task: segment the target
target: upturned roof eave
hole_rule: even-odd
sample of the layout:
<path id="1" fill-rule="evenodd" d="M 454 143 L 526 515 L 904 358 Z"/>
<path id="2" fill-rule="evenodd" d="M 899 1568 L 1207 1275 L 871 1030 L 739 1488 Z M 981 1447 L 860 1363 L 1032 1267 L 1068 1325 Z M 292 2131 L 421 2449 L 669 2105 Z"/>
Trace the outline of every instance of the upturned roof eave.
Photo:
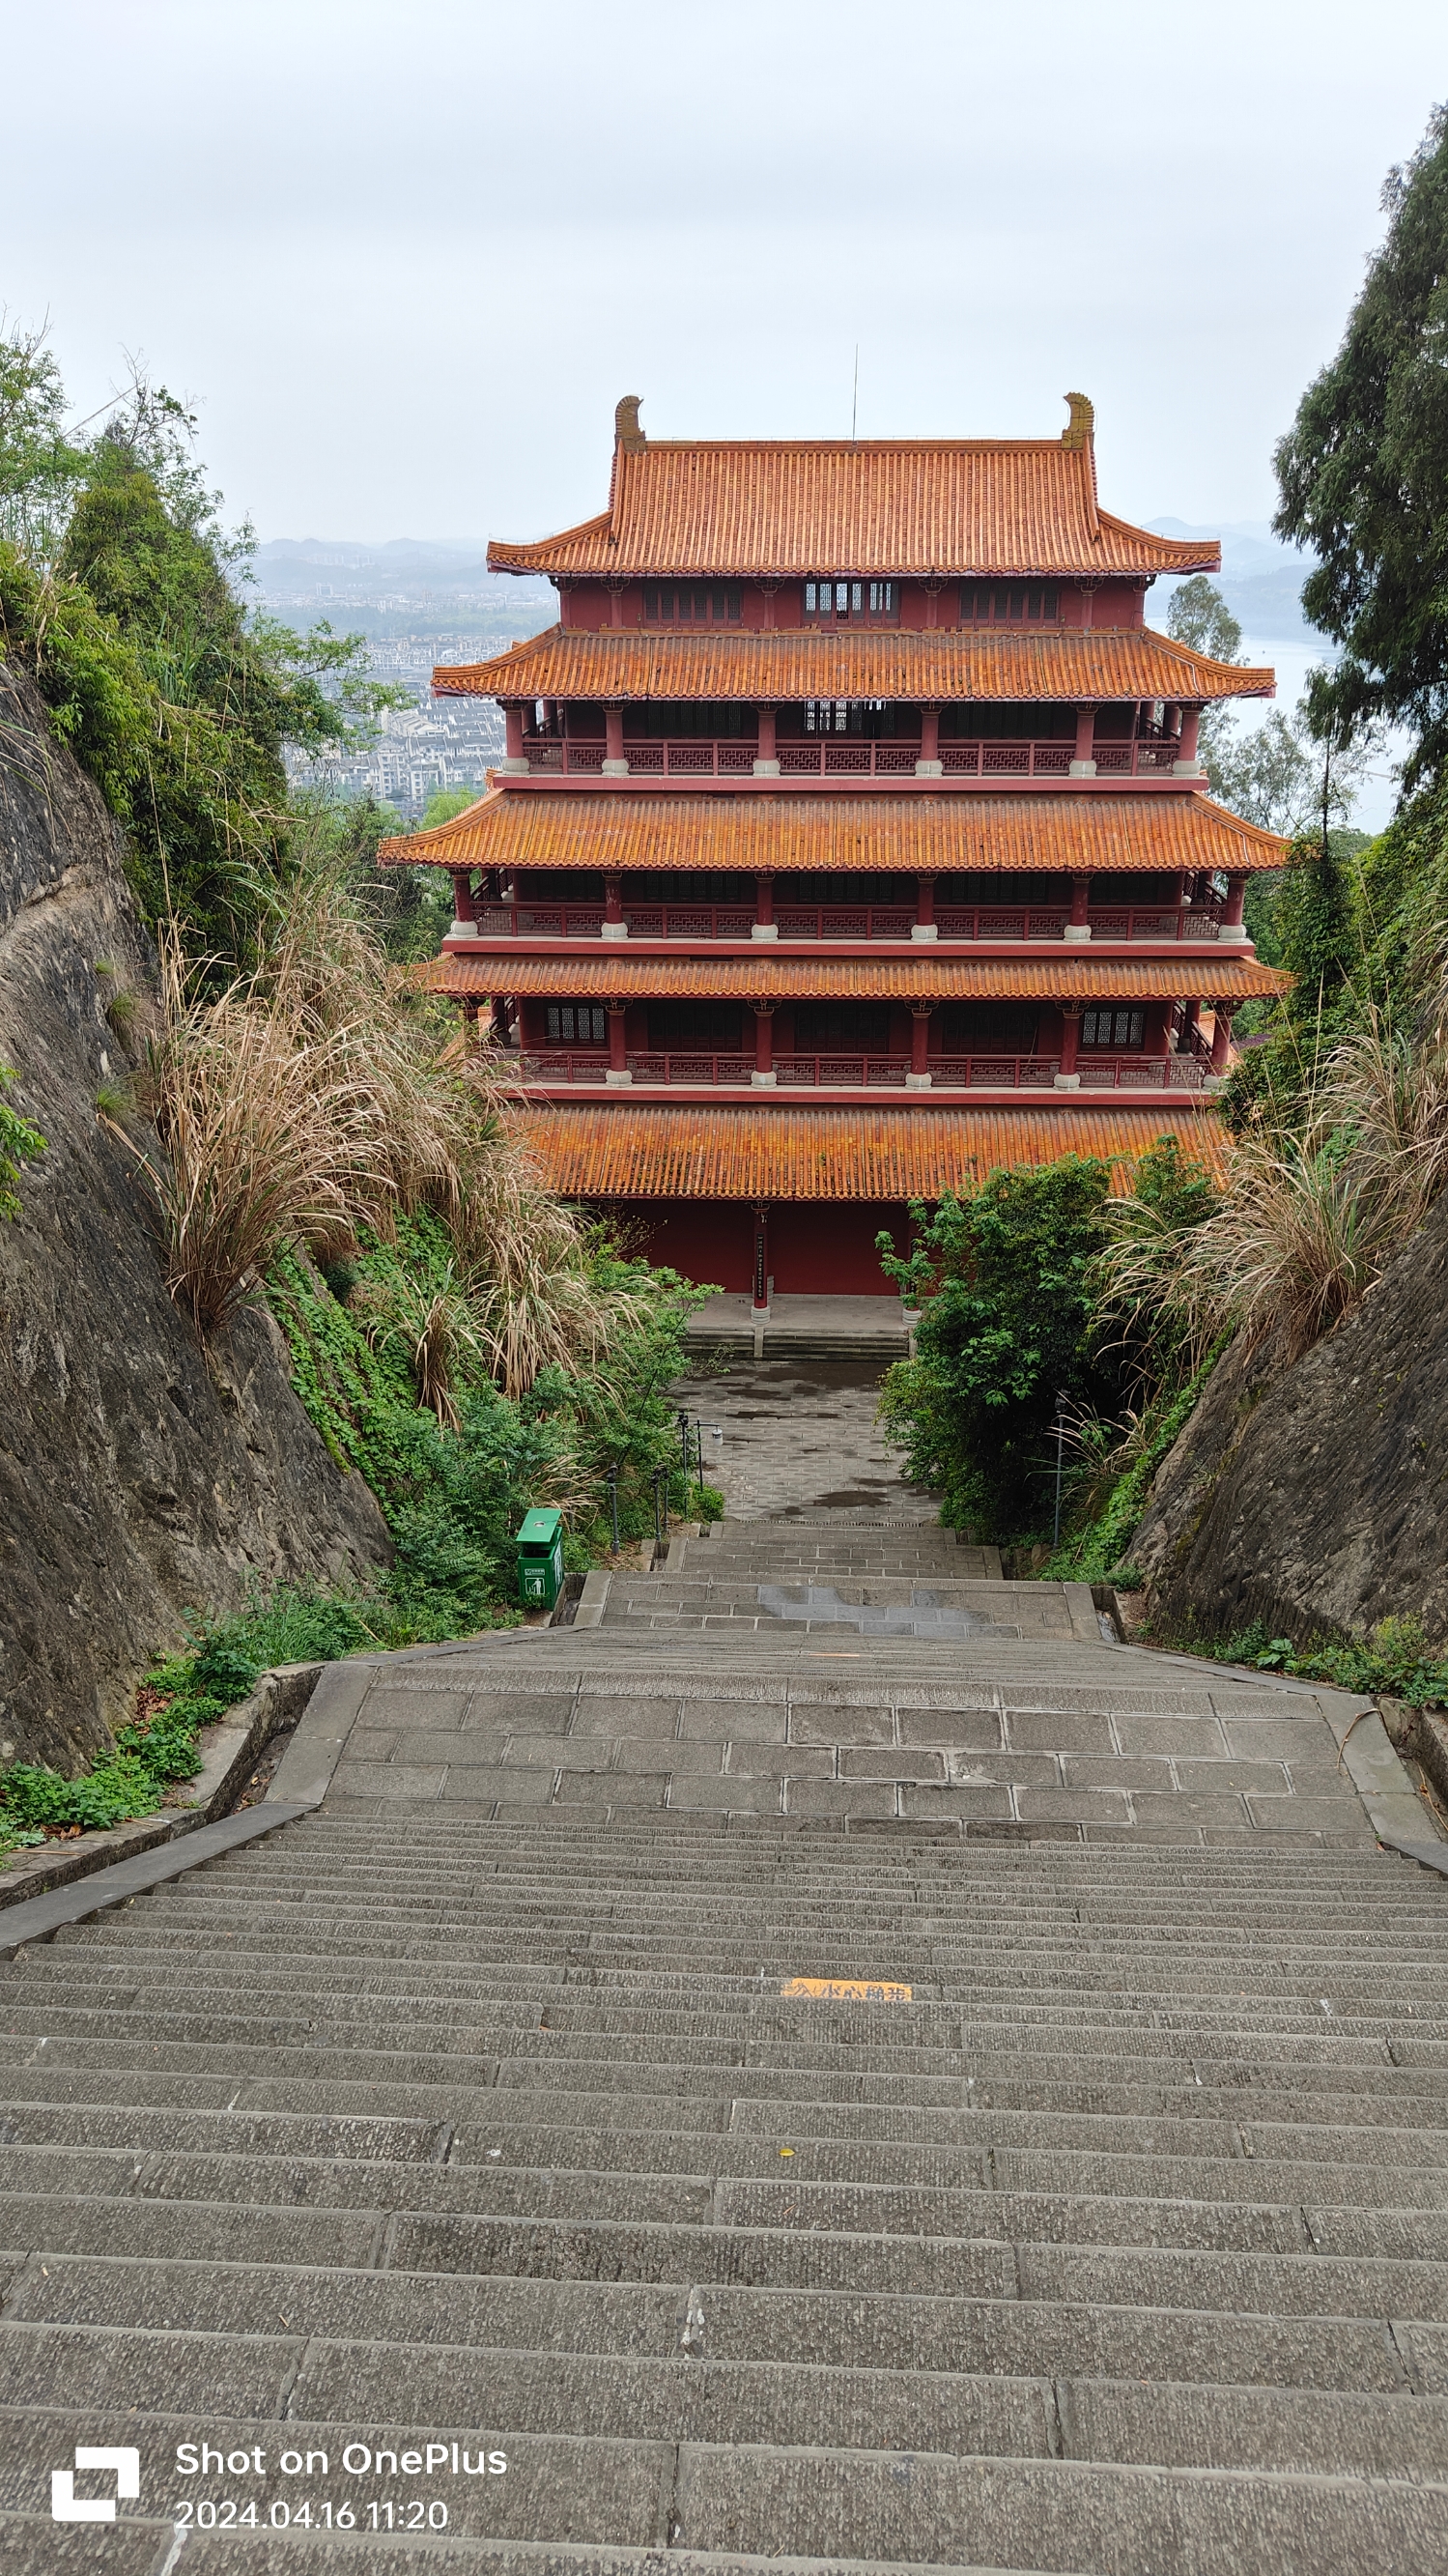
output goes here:
<path id="1" fill-rule="evenodd" d="M 1162 694 L 1189 703 L 1275 695 L 1276 673 L 1270 666 L 1224 664 L 1150 628 L 1067 629 L 1039 634 L 1009 628 L 863 629 L 855 633 L 811 630 L 705 630 L 697 634 L 614 628 L 575 631 L 556 624 L 480 663 L 434 667 L 433 694 L 487 696 L 501 701 L 548 697 L 641 704 L 690 699 L 748 703 L 760 698 L 882 694 L 876 683 L 888 675 L 893 703 L 980 702 L 1103 704 Z M 700 683 L 660 675 L 660 665 L 688 659 L 714 665 Z M 1012 653 L 1034 665 L 1010 686 L 993 686 L 992 661 L 1004 665 Z M 1168 667 L 1152 675 L 1121 671 L 1090 673 L 1090 663 L 1149 662 L 1154 654 Z M 628 663 L 646 658 L 652 664 L 647 687 L 630 678 Z M 925 666 L 912 693 L 907 669 L 883 669 L 915 660 Z M 958 692 L 949 687 L 951 661 L 961 663 Z M 589 661 L 601 665 L 591 688 L 586 682 Z M 561 676 L 549 677 L 549 660 L 564 666 Z M 862 664 L 857 676 L 838 665 Z"/>

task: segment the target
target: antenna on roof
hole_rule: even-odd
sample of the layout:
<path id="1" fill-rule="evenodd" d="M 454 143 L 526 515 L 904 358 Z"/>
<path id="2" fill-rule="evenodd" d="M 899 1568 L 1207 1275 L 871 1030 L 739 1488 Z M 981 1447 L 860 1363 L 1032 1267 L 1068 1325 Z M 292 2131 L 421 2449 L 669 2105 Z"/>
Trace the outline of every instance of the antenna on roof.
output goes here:
<path id="1" fill-rule="evenodd" d="M 856 441 L 858 393 L 859 347 L 857 342 L 854 354 L 854 374 L 853 383 L 851 439 L 852 443 Z"/>

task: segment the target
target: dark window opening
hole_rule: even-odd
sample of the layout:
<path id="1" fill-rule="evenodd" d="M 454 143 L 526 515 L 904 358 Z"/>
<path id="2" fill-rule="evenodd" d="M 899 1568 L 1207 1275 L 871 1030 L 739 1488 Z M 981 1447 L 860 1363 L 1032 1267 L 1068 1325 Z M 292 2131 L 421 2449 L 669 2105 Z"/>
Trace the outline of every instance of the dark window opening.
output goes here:
<path id="1" fill-rule="evenodd" d="M 742 618 L 742 586 L 735 584 L 673 584 L 644 586 L 644 622 L 696 625 L 738 624 Z"/>
<path id="2" fill-rule="evenodd" d="M 1086 1011 L 1082 1019 L 1081 1042 L 1084 1047 L 1110 1047 L 1116 1049 L 1140 1049 L 1144 1044 L 1145 1014 L 1143 1009 L 1117 1008 L 1099 1008 Z"/>
<path id="3" fill-rule="evenodd" d="M 804 702 L 804 727 L 806 735 L 825 734 L 877 738 L 894 736 L 896 711 L 894 704 L 883 701 L 811 701 Z"/>
<path id="4" fill-rule="evenodd" d="M 1043 704 L 968 703 L 946 708 L 942 713 L 940 729 L 941 739 L 1074 739 L 1077 719 L 1073 708 Z"/>
<path id="5" fill-rule="evenodd" d="M 694 1050 L 737 1054 L 742 1051 L 743 1011 L 739 1005 L 698 1001 L 650 1003 L 648 1011 L 649 1048 L 659 1051 Z"/>
<path id="6" fill-rule="evenodd" d="M 707 702 L 689 701 L 677 704 L 652 703 L 640 709 L 625 711 L 624 727 L 626 738 L 638 739 L 739 737 L 742 732 L 754 737 L 758 726 L 752 707 L 742 708 L 738 702 L 716 705 Z"/>
<path id="7" fill-rule="evenodd" d="M 546 1006 L 546 1042 L 565 1045 L 598 1046 L 606 1044 L 608 1037 L 606 1008 L 600 1006 L 557 1004 Z"/>
<path id="8" fill-rule="evenodd" d="M 1013 582 L 964 584 L 959 598 L 962 623 L 1017 624 L 1055 622 L 1059 617 L 1059 586 L 1055 584 Z"/>
<path id="9" fill-rule="evenodd" d="M 808 1054 L 843 1052 L 885 1055 L 890 1050 L 890 1004 L 846 1003 L 798 1003 L 794 1013 L 794 1039 L 796 1051 Z"/>
<path id="10" fill-rule="evenodd" d="M 1029 1055 L 1035 1052 L 1038 1017 L 1037 1005 L 1011 1001 L 948 1004 L 940 1013 L 941 1047 L 946 1055 L 998 1054 L 1007 1055 Z"/>

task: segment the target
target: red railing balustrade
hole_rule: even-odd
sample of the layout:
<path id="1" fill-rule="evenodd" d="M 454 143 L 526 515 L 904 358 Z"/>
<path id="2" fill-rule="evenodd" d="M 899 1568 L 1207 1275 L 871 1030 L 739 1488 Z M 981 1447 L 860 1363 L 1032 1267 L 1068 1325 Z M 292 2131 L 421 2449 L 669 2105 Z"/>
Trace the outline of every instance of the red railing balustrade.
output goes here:
<path id="1" fill-rule="evenodd" d="M 777 903 L 774 918 L 779 940 L 849 940 L 910 942 L 916 917 L 913 905 L 814 906 Z M 1066 906 L 995 907 L 938 905 L 934 916 L 939 942 L 1010 943 L 1062 940 L 1070 917 Z M 1222 904 L 1214 902 L 1190 907 L 1130 906 L 1091 909 L 1087 918 L 1096 942 L 1200 942 L 1218 939 Z M 755 920 L 753 906 L 637 904 L 624 900 L 623 916 L 630 938 L 750 941 Z M 572 904 L 478 904 L 475 929 L 479 937 L 601 939 L 604 908 L 595 902 Z"/>
<path id="2" fill-rule="evenodd" d="M 1185 1055 L 1097 1057 L 1083 1050 L 1076 1065 L 1082 1088 L 1161 1092 L 1199 1090 L 1210 1072 L 1210 1057 L 1195 1050 Z M 777 1088 L 904 1088 L 911 1065 L 908 1056 L 781 1054 L 773 1058 Z M 992 1054 L 930 1057 L 931 1089 L 1051 1089 L 1061 1066 L 1058 1056 Z M 754 1056 L 706 1051 L 652 1050 L 628 1052 L 626 1064 L 634 1083 L 642 1085 L 752 1087 Z M 549 1083 L 604 1085 L 610 1067 L 606 1050 L 524 1049 L 519 1067 L 524 1080 Z"/>

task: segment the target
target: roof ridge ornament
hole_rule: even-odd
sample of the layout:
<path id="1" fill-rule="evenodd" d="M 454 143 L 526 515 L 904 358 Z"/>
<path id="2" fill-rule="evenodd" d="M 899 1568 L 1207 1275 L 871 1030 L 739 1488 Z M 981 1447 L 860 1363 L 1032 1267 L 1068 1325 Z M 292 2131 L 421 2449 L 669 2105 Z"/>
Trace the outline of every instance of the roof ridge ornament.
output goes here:
<path id="1" fill-rule="evenodd" d="M 1079 451 L 1094 444 L 1094 407 L 1090 399 L 1077 390 L 1064 395 L 1069 408 L 1069 422 L 1061 437 L 1061 446 L 1068 451 Z"/>
<path id="2" fill-rule="evenodd" d="M 615 414 L 615 433 L 616 447 L 629 455 L 642 453 L 648 445 L 646 434 L 640 426 L 639 411 L 643 397 L 633 394 L 627 394 L 617 402 Z"/>

